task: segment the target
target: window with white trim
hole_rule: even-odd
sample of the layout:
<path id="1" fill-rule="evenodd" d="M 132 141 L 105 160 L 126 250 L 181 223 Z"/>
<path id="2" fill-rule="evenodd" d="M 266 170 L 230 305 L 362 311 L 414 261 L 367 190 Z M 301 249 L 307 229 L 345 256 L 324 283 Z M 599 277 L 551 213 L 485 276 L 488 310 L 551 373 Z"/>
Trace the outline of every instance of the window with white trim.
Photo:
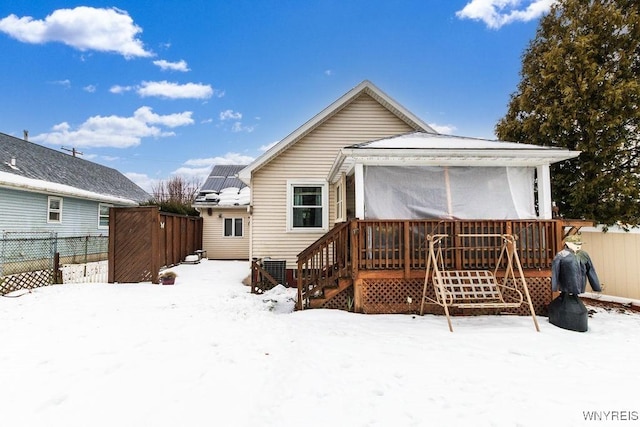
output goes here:
<path id="1" fill-rule="evenodd" d="M 48 199 L 48 206 L 47 223 L 62 223 L 62 218 L 63 200 L 61 197 L 49 196 Z"/>
<path id="2" fill-rule="evenodd" d="M 346 182 L 344 174 L 341 178 L 335 185 L 335 203 L 336 209 L 335 216 L 336 222 L 346 221 L 346 211 L 345 202 L 346 194 L 345 190 L 346 186 Z"/>
<path id="3" fill-rule="evenodd" d="M 243 237 L 243 218 L 224 218 L 224 237 Z"/>
<path id="4" fill-rule="evenodd" d="M 109 227 L 109 209 L 111 205 L 99 203 L 98 216 L 98 228 L 104 229 Z"/>
<path id="5" fill-rule="evenodd" d="M 289 231 L 294 231 L 326 230 L 328 226 L 328 199 L 327 186 L 326 182 L 289 182 L 287 194 L 287 225 Z"/>

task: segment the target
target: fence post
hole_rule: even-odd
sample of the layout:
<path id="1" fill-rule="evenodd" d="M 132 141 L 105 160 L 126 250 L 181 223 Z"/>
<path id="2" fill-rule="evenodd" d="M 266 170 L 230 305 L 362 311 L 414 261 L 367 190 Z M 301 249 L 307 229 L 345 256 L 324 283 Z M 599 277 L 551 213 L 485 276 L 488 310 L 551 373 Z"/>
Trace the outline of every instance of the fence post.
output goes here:
<path id="1" fill-rule="evenodd" d="M 62 282 L 61 277 L 62 279 L 62 273 L 60 269 L 60 254 L 59 252 L 55 252 L 54 256 L 53 277 L 53 284 L 61 284 Z"/>

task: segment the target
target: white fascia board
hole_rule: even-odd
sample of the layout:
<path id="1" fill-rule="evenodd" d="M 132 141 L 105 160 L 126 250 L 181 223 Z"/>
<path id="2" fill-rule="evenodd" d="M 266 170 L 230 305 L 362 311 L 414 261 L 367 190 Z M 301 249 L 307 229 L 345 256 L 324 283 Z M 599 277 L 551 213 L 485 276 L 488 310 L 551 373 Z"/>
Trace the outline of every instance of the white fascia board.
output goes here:
<path id="1" fill-rule="evenodd" d="M 41 193 L 58 196 L 64 196 L 100 202 L 110 203 L 128 206 L 139 206 L 138 202 L 128 199 L 112 196 L 97 193 L 62 184 L 54 183 L 47 181 L 28 178 L 3 172 L 0 172 L 0 187 L 9 189 Z"/>
<path id="2" fill-rule="evenodd" d="M 492 165 L 497 166 L 501 165 L 512 166 L 534 166 L 553 163 L 577 157 L 581 152 L 577 151 L 559 150 L 555 151 L 547 150 L 417 150 L 413 149 L 409 150 L 351 149 L 347 147 L 341 151 L 340 155 L 354 159 L 358 163 L 369 165 L 392 165 L 396 164 L 409 165 L 442 165 L 473 166 Z"/>

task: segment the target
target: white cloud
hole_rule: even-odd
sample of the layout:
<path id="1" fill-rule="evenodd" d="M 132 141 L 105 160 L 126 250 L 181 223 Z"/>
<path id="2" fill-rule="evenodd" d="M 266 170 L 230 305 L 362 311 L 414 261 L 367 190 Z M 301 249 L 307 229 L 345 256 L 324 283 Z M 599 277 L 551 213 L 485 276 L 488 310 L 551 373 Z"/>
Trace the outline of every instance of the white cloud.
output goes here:
<path id="1" fill-rule="evenodd" d="M 503 26 L 518 21 L 525 22 L 537 19 L 549 11 L 551 7 L 558 0 L 531 0 L 525 1 L 526 7 L 522 6 L 523 1 L 519 0 L 472 0 L 461 10 L 456 12 L 456 16 L 461 19 L 469 19 L 483 21 L 490 29 L 498 29 Z"/>
<path id="2" fill-rule="evenodd" d="M 210 170 L 214 165 L 239 165 L 248 164 L 256 160 L 252 157 L 248 156 L 237 153 L 230 152 L 223 156 L 219 156 L 207 158 L 200 158 L 188 160 L 183 164 L 187 166 L 200 167 L 206 167 Z"/>
<path id="3" fill-rule="evenodd" d="M 434 123 L 427 124 L 437 132 L 441 134 L 451 135 L 457 129 L 455 126 L 451 125 L 441 125 Z"/>
<path id="4" fill-rule="evenodd" d="M 214 92 L 210 85 L 206 85 L 197 83 L 193 83 L 181 84 L 164 81 L 154 82 L 143 81 L 141 86 L 137 89 L 137 93 L 143 97 L 159 97 L 173 99 L 184 99 L 188 98 L 195 99 L 206 99 L 211 97 L 214 93 Z"/>
<path id="5" fill-rule="evenodd" d="M 43 44 L 49 42 L 60 42 L 84 52 L 88 50 L 116 53 L 128 58 L 135 57 L 148 57 L 154 55 L 150 52 L 145 50 L 143 44 L 136 36 L 143 30 L 136 25 L 126 11 L 114 8 L 97 8 L 82 6 L 72 9 L 57 9 L 43 20 L 37 20 L 30 16 L 20 17 L 12 14 L 0 20 L 0 31 L 1 31 L 22 42 L 34 44 Z"/>
<path id="6" fill-rule="evenodd" d="M 230 120 L 230 119 L 234 120 L 238 120 L 242 118 L 242 113 L 238 112 L 234 112 L 233 110 L 227 109 L 229 110 L 222 111 L 219 116 L 221 121 Z"/>
<path id="7" fill-rule="evenodd" d="M 186 61 L 182 60 L 175 62 L 171 62 L 164 60 L 157 60 L 152 63 L 159 67 L 164 71 L 168 70 L 173 71 L 187 72 L 190 71 Z"/>
<path id="8" fill-rule="evenodd" d="M 171 172 L 171 175 L 180 176 L 185 178 L 189 182 L 197 182 L 200 186 L 205 181 L 211 171 L 211 167 L 193 168 L 181 167 Z"/>
<path id="9" fill-rule="evenodd" d="M 93 93 L 96 91 L 97 87 L 94 85 L 88 85 L 83 88 L 86 92 Z"/>
<path id="10" fill-rule="evenodd" d="M 233 131 L 231 132 L 245 132 L 250 133 L 254 131 L 255 130 L 255 126 L 243 126 L 241 122 L 235 122 L 232 126 L 231 130 Z"/>
<path id="11" fill-rule="evenodd" d="M 129 173 L 124 173 L 124 175 L 144 190 L 150 194 L 153 192 L 153 188 L 157 187 L 157 186 L 161 180 L 159 179 L 150 178 L 149 175 L 132 172 L 127 172 Z"/>
<path id="12" fill-rule="evenodd" d="M 130 91 L 134 89 L 135 88 L 131 86 L 127 86 L 113 85 L 109 90 L 111 93 L 118 94 Z"/>
<path id="13" fill-rule="evenodd" d="M 71 145 L 75 147 L 102 147 L 125 148 L 139 145 L 142 138 L 152 137 L 156 138 L 174 136 L 174 133 L 165 129 L 194 124 L 191 111 L 166 115 L 160 115 L 153 113 L 151 108 L 144 106 L 135 111 L 132 117 L 110 116 L 92 116 L 74 130 L 66 121 L 53 126 L 51 132 L 37 135 L 31 138 L 35 142 L 40 142 L 53 145 Z"/>
<path id="14" fill-rule="evenodd" d="M 276 141 L 269 144 L 259 147 L 259 150 L 264 152 L 268 150 L 280 142 L 281 141 Z"/>
<path id="15" fill-rule="evenodd" d="M 69 88 L 71 87 L 71 83 L 70 80 L 66 79 L 64 80 L 52 81 L 51 83 L 55 85 L 59 85 L 65 87 L 65 88 Z"/>

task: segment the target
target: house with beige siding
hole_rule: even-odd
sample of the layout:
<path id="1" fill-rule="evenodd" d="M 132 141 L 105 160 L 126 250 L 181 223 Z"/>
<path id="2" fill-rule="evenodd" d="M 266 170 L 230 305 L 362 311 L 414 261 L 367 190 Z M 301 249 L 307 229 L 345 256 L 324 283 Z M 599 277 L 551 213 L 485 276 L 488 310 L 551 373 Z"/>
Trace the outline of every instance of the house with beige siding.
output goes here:
<path id="1" fill-rule="evenodd" d="M 425 234 L 442 229 L 458 232 L 471 229 L 503 233 L 519 232 L 529 243 L 523 249 L 523 256 L 531 257 L 530 264 L 545 300 L 550 294 L 547 277 L 541 271 L 555 254 L 562 228 L 552 220 L 549 164 L 578 156 L 578 151 L 440 134 L 369 81 L 363 81 L 286 137 L 238 173 L 238 179 L 251 188 L 249 258 L 276 261 L 286 266 L 286 284 L 299 287 L 299 308 L 305 307 L 311 297 L 321 297 L 315 306 L 330 307 L 329 300 L 341 300 L 335 307 L 354 304 L 357 312 L 415 312 L 421 297 L 425 271 Z M 465 259 L 466 255 L 456 257 L 457 262 Z"/>
<path id="2" fill-rule="evenodd" d="M 193 206 L 198 211 L 203 219 L 203 249 L 206 253 L 206 257 L 210 259 L 233 260 L 249 260 L 249 238 L 250 216 L 249 212 L 250 188 L 236 177 L 237 172 L 243 169 L 247 165 L 215 165 L 199 191 Z"/>
<path id="3" fill-rule="evenodd" d="M 250 257 L 286 260 L 288 271 L 295 268 L 297 254 L 331 229 L 333 225 L 355 215 L 354 192 L 345 190 L 347 186 L 354 187 L 353 179 L 344 178 L 339 184 L 330 185 L 326 179 L 340 149 L 350 145 L 414 131 L 436 133 L 433 129 L 369 82 L 365 81 L 341 97 L 302 126 L 294 131 L 240 172 L 238 177 L 252 189 L 250 245 Z M 316 207 L 309 218 L 298 217 L 295 212 L 306 208 L 294 206 L 296 201 L 306 204 L 313 199 Z M 344 209 L 336 210 L 336 203 Z"/>

